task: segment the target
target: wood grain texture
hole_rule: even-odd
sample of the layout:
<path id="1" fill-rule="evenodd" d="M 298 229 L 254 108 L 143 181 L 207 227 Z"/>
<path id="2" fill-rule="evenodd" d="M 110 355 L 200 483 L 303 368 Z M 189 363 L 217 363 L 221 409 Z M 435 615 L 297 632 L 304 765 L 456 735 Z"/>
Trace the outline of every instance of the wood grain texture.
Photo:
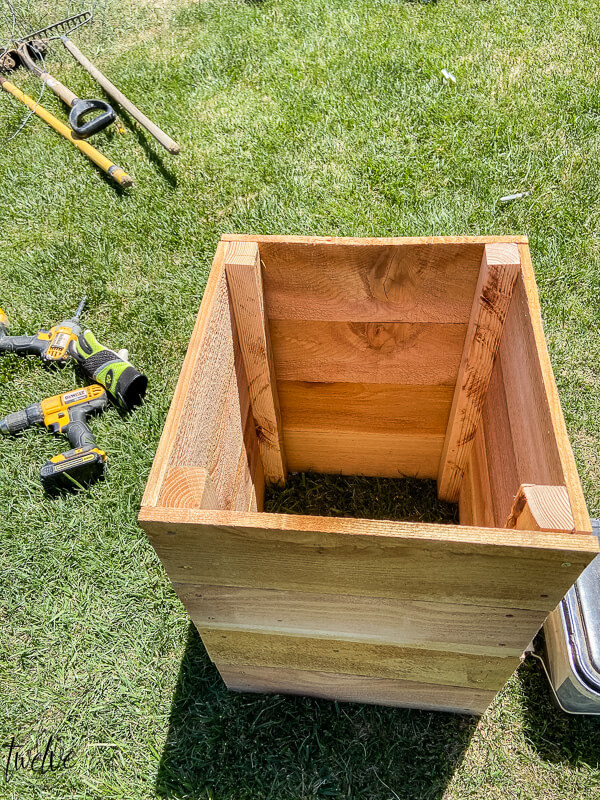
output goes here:
<path id="1" fill-rule="evenodd" d="M 172 580 L 179 583 L 222 585 L 418 600 L 550 611 L 598 551 L 598 541 L 589 535 L 545 534 L 486 528 L 273 514 L 239 514 L 225 511 L 143 508 L 139 519 Z"/>
<path id="2" fill-rule="evenodd" d="M 220 241 L 217 248 L 199 311 L 166 420 L 142 500 L 142 506 L 157 505 L 170 458 L 176 432 L 180 425 L 190 381 L 198 367 L 198 352 L 214 315 L 213 299 L 223 285 L 223 265 L 226 245 Z"/>
<path id="3" fill-rule="evenodd" d="M 517 244 L 489 244 L 484 247 L 482 261 L 456 384 L 438 476 L 438 494 L 440 498 L 449 502 L 457 502 L 461 485 L 477 428 L 480 421 L 490 379 L 520 263 Z"/>
<path id="4" fill-rule="evenodd" d="M 468 321 L 484 245 L 447 243 L 398 245 L 394 244 L 341 244 L 336 247 L 321 243 L 287 245 L 263 243 L 261 252 L 265 266 L 265 297 L 269 319 L 295 319 L 349 322 L 437 322 L 464 323 Z"/>
<path id="5" fill-rule="evenodd" d="M 302 381 L 397 384 L 408 385 L 438 385 L 455 386 L 466 330 L 466 324 L 407 323 L 363 323 L 292 320 L 271 320 L 270 327 L 276 372 L 279 381 Z"/>
<path id="6" fill-rule="evenodd" d="M 590 524 L 565 427 L 543 336 L 541 343 L 535 334 L 534 317 L 535 306 L 531 307 L 523 276 L 516 283 L 513 301 L 506 320 L 505 332 L 499 351 L 519 484 L 566 485 L 578 530 L 591 531 Z"/>
<path id="7" fill-rule="evenodd" d="M 506 524 L 506 528 L 514 528 L 520 530 L 538 530 L 548 532 L 574 532 L 575 526 L 566 486 L 544 486 L 524 484 L 520 486 Z"/>
<path id="8" fill-rule="evenodd" d="M 385 384 L 351 383 L 323 383 L 292 381 L 279 381 L 278 388 L 284 429 L 298 431 L 317 430 L 358 432 L 381 432 L 439 436 L 445 434 L 453 393 L 453 387 Z"/>
<path id="9" fill-rule="evenodd" d="M 437 475 L 444 439 L 443 435 L 433 436 L 393 434 L 386 432 L 360 432 L 314 430 L 300 431 L 284 429 L 284 441 L 290 470 L 350 475 L 362 475 L 399 478 L 405 476 L 434 479 Z"/>
<path id="10" fill-rule="evenodd" d="M 281 245 L 285 246 L 302 245 L 327 245 L 334 248 L 344 245 L 359 247 L 376 247 L 394 245 L 398 246 L 421 245 L 463 245 L 497 243 L 514 243 L 527 245 L 528 237 L 523 235 L 515 236 L 435 236 L 413 237 L 329 237 L 294 235 L 271 235 L 237 234 L 228 233 L 222 235 L 221 242 L 237 241 L 242 242 L 255 242 L 260 245 Z"/>
<path id="11" fill-rule="evenodd" d="M 525 243 L 521 243 L 519 247 L 522 269 L 522 275 L 517 287 L 519 294 L 514 301 L 522 303 L 526 300 L 529 313 L 527 317 L 530 328 L 529 335 L 534 343 L 549 411 L 549 417 L 552 426 L 562 468 L 563 480 L 558 482 L 566 485 L 577 531 L 591 532 L 591 524 L 567 431 L 544 334 L 537 287 L 529 249 Z M 523 479 L 522 483 L 545 483 L 545 481 Z"/>
<path id="12" fill-rule="evenodd" d="M 220 664 L 265 666 L 379 677 L 476 688 L 493 691 L 499 690 L 519 664 L 521 659 L 513 655 L 503 657 L 399 647 L 394 645 L 344 641 L 332 638 L 317 638 L 242 631 L 199 629 L 200 634 L 211 659 Z"/>
<path id="13" fill-rule="evenodd" d="M 482 430 L 486 453 L 494 520 L 494 526 L 499 527 L 504 526 L 521 482 L 517 466 L 514 441 L 512 436 L 501 360 L 497 359 L 493 369 L 482 419 Z"/>
<path id="14" fill-rule="evenodd" d="M 291 471 L 311 470 L 321 472 L 397 477 L 405 475 L 436 478 L 452 395 L 451 386 L 399 386 L 387 384 L 320 383 L 283 381 L 278 385 L 281 404 L 285 447 Z"/>
<path id="15" fill-rule="evenodd" d="M 284 452 L 279 404 L 268 326 L 265 316 L 263 288 L 259 251 L 255 243 L 232 242 L 228 244 L 225 256 L 225 267 L 233 310 L 248 383 L 250 401 L 266 482 L 272 484 L 284 484 L 287 471 Z"/>
<path id="16" fill-rule="evenodd" d="M 478 689 L 430 684 L 413 681 L 405 681 L 321 672 L 242 665 L 238 666 L 217 663 L 218 669 L 228 688 L 235 691 L 247 692 L 275 693 L 310 696 L 340 701 L 365 703 L 478 715 L 483 714 L 495 696 L 495 692 Z"/>
<path id="17" fill-rule="evenodd" d="M 481 421 L 474 438 L 465 476 L 461 484 L 459 500 L 459 517 L 461 525 L 471 525 L 485 527 L 495 527 L 494 513 L 485 443 Z"/>
<path id="18" fill-rule="evenodd" d="M 210 477 L 213 495 L 212 504 L 216 501 L 218 508 L 243 511 L 250 507 L 255 490 L 253 480 L 258 452 L 258 443 L 250 407 L 248 385 L 236 328 L 231 309 L 224 267 L 224 253 L 220 250 L 215 260 L 192 339 L 167 420 L 143 504 L 159 503 L 166 480 L 167 502 L 172 503 L 178 496 L 184 501 L 189 491 L 189 482 L 184 471 L 188 468 L 205 470 Z M 183 482 L 179 488 L 175 483 L 179 478 Z"/>
<path id="19" fill-rule="evenodd" d="M 368 597 L 237 587 L 175 583 L 174 588 L 198 629 L 225 629 L 335 638 L 347 640 L 499 656 L 520 656 L 545 618 L 547 612 L 516 609 Z"/>
<path id="20" fill-rule="evenodd" d="M 207 470 L 201 467 L 172 467 L 166 475 L 159 498 L 159 504 L 163 507 L 203 508 L 216 510 L 220 507 L 218 498 Z"/>

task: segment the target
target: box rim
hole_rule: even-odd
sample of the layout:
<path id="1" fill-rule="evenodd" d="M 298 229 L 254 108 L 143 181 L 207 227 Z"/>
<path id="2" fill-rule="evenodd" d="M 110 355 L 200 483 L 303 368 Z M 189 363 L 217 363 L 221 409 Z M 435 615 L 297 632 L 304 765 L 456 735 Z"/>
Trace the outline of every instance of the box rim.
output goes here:
<path id="1" fill-rule="evenodd" d="M 166 525 L 192 525 L 233 528 L 241 531 L 251 529 L 285 533 L 316 533 L 337 535 L 383 537 L 434 543 L 439 542 L 481 546 L 486 545 L 505 548 L 551 550 L 578 555 L 600 552 L 597 537 L 585 532 L 547 532 L 471 526 L 347 517 L 325 517 L 264 512 L 241 512 L 201 509 L 188 509 L 159 506 L 142 506 L 138 519 L 143 528 L 144 523 Z"/>
<path id="2" fill-rule="evenodd" d="M 331 245 L 362 246 L 390 246 L 440 244 L 456 245 L 467 244 L 507 244 L 528 245 L 528 237 L 524 235 L 512 235 L 454 236 L 389 237 L 339 237 L 296 235 L 231 234 L 224 233 L 221 237 L 220 242 L 249 242 L 282 244 Z"/>

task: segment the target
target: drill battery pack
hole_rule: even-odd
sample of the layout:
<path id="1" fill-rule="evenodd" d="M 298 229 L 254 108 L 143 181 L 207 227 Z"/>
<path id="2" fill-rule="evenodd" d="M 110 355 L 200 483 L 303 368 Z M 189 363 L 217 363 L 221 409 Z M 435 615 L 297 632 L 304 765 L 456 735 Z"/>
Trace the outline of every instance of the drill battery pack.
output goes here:
<path id="1" fill-rule="evenodd" d="M 67 489 L 77 489 L 87 486 L 103 476 L 106 462 L 106 454 L 97 447 L 85 447 L 70 450 L 53 457 L 41 468 L 40 473 L 41 482 L 46 491 L 50 492 Z"/>

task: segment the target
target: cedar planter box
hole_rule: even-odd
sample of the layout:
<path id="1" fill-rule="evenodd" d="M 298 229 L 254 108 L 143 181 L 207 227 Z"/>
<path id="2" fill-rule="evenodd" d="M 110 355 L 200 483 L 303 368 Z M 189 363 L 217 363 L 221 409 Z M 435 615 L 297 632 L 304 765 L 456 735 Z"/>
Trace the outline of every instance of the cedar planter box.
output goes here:
<path id="1" fill-rule="evenodd" d="M 518 664 L 521 654 L 553 608 L 597 552 L 562 414 L 543 335 L 534 276 L 525 237 L 361 239 L 226 235 L 219 244 L 196 325 L 143 500 L 140 520 L 227 686 L 235 690 L 298 693 L 336 699 L 481 714 Z M 437 479 L 440 498 L 459 503 L 460 525 L 439 525 L 261 513 L 265 482 L 283 482 L 289 470 L 399 477 L 405 475 Z"/>

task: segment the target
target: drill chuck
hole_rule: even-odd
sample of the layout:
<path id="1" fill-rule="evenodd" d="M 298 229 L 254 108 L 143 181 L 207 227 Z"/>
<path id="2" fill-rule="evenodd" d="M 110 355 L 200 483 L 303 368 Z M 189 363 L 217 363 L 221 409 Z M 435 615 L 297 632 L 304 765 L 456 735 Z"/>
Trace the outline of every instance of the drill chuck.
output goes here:
<path id="1" fill-rule="evenodd" d="M 20 433 L 35 424 L 40 424 L 43 420 L 42 405 L 38 403 L 21 410 L 9 414 L 0 420 L 0 434 L 10 436 Z"/>

